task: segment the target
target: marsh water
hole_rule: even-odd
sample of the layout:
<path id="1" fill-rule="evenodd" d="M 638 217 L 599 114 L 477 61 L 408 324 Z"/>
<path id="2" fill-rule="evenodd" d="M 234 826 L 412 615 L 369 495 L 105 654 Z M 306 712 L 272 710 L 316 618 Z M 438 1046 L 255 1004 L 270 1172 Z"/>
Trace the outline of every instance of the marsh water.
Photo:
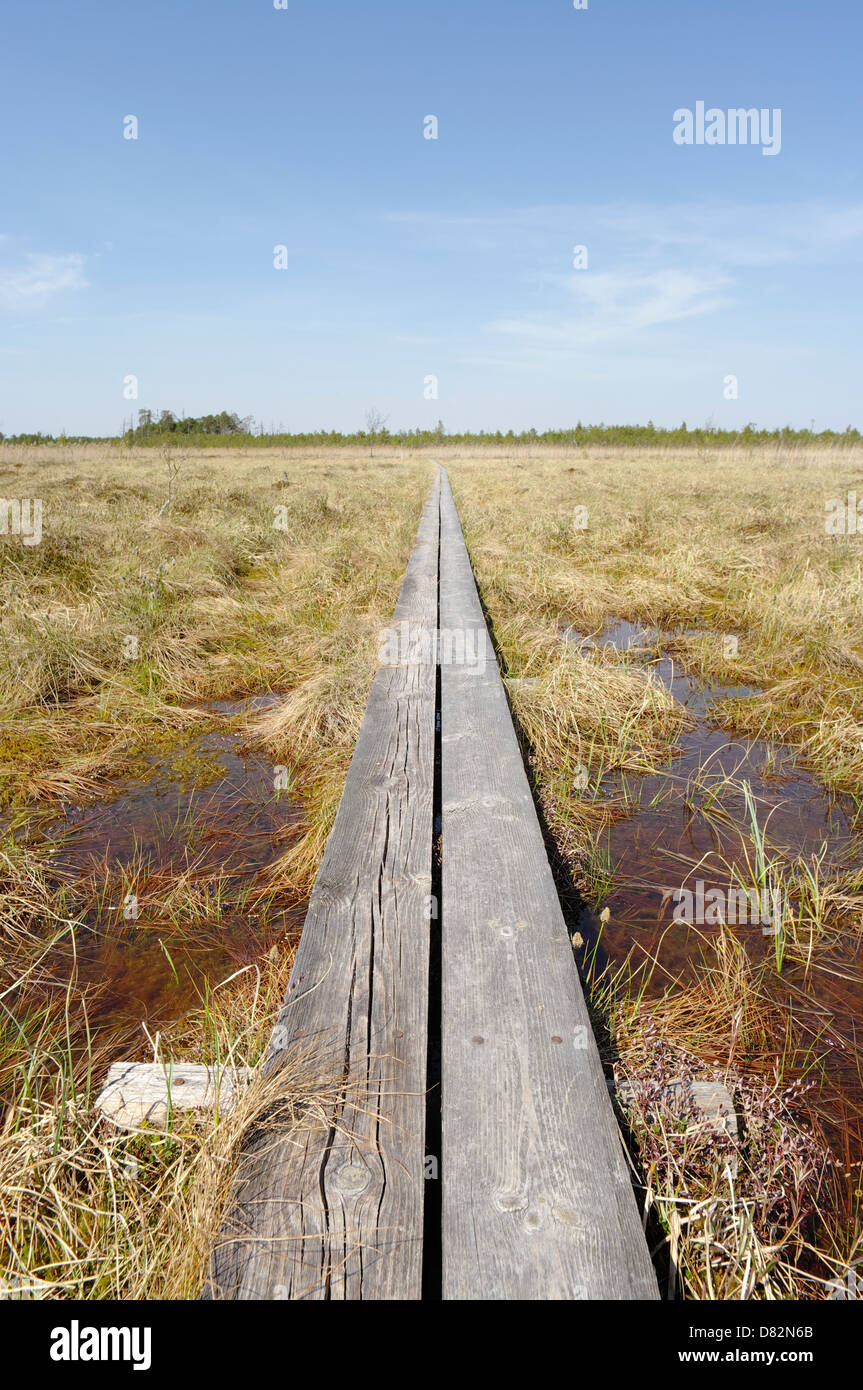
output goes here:
<path id="1" fill-rule="evenodd" d="M 249 750 L 248 723 L 281 699 L 271 694 L 240 702 L 213 702 L 200 707 L 201 727 L 181 748 L 154 751 L 137 771 L 92 805 L 70 807 L 40 828 L 50 880 L 75 929 L 52 953 L 50 986 L 58 991 L 73 972 L 87 991 L 89 1027 L 110 1041 L 168 1025 L 200 1002 L 206 989 L 266 954 L 277 942 L 301 929 L 306 904 L 267 889 L 268 872 L 297 834 L 298 810 L 287 791 L 276 792 L 272 762 Z M 608 869 L 606 890 L 581 915 L 578 928 L 601 962 L 643 964 L 647 998 L 675 990 L 696 976 L 717 924 L 675 920 L 675 893 L 683 887 L 727 893 L 734 865 L 743 883 L 752 853 L 751 812 L 774 850 L 790 857 L 820 858 L 823 879 L 863 862 L 856 804 L 825 789 L 786 747 L 734 737 L 717 723 L 717 702 L 728 697 L 745 700 L 758 692 L 746 685 L 708 685 L 686 673 L 663 649 L 663 635 L 617 620 L 592 639 L 567 628 L 563 635 L 589 656 L 594 645 L 650 672 L 691 716 L 665 766 L 648 775 L 607 773 L 593 792 L 610 813 L 599 849 Z M 848 1156 L 863 1154 L 863 1083 L 858 1037 L 863 1001 L 859 921 L 817 950 L 811 970 L 787 959 L 775 969 L 776 941 L 769 919 L 731 927 L 778 1001 L 791 1009 L 819 1059 L 829 1058 L 833 1119 Z"/>
<path id="2" fill-rule="evenodd" d="M 717 725 L 716 704 L 724 698 L 747 699 L 759 692 L 747 685 L 709 685 L 690 676 L 664 651 L 662 634 L 614 620 L 594 640 L 568 629 L 564 634 L 589 656 L 591 641 L 647 668 L 692 718 L 692 724 L 679 735 L 673 755 L 661 770 L 641 777 L 618 772 L 601 779 L 601 800 L 616 806 L 599 848 L 608 870 L 608 892 L 596 906 L 583 911 L 579 929 L 607 961 L 643 963 L 647 998 L 676 988 L 695 976 L 716 931 L 732 882 L 752 882 L 747 862 L 753 863 L 752 810 L 771 849 L 791 858 L 820 859 L 822 881 L 857 867 L 856 883 L 863 884 L 863 842 L 855 802 L 826 790 L 788 749 L 763 740 L 740 739 Z M 795 1011 L 797 1024 L 823 1062 L 828 1056 L 834 1101 L 832 1114 L 859 1158 L 863 1149 L 863 1082 L 858 1044 L 863 1007 L 859 922 L 852 921 L 826 945 L 816 948 L 810 970 L 786 957 L 777 971 L 776 919 L 770 910 L 758 920 L 739 921 L 730 927 L 754 964 L 762 965 L 773 996 Z M 693 923 L 675 919 L 686 915 L 687 904 L 678 891 L 686 885 L 692 894 Z M 702 913 L 698 913 L 697 883 L 701 889 Z"/>
<path id="3" fill-rule="evenodd" d="M 237 702 L 213 702 L 199 707 L 203 727 L 179 748 L 146 756 L 138 777 L 117 783 L 97 804 L 67 807 L 61 816 L 41 827 L 50 866 L 48 875 L 76 929 L 52 951 L 53 973 L 59 978 L 73 967 L 78 984 L 87 990 L 89 1025 L 98 1030 L 163 1026 L 202 1001 L 205 989 L 263 954 L 302 922 L 303 906 L 266 891 L 266 871 L 289 847 L 298 815 L 288 792 L 275 790 L 273 763 L 248 750 L 236 725 L 277 704 L 279 696 L 267 695 Z"/>

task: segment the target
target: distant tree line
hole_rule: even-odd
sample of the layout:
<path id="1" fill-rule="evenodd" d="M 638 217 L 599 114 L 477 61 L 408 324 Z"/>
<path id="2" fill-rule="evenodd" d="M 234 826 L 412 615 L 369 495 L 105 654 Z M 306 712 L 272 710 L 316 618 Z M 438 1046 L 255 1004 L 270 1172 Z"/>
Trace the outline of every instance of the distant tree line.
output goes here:
<path id="1" fill-rule="evenodd" d="M 241 418 L 234 412 L 223 411 L 198 417 L 176 417 L 170 410 L 163 410 L 157 415 L 149 409 L 143 409 L 138 412 L 138 424 L 125 432 L 124 439 L 128 442 L 142 443 L 162 441 L 167 437 L 249 435 L 253 424 L 252 416 Z"/>
<path id="2" fill-rule="evenodd" d="M 137 424 L 120 436 L 129 445 L 160 445 L 181 440 L 184 446 L 211 446 L 217 436 L 221 447 L 366 447 L 370 446 L 431 447 L 443 445 L 501 445 L 509 447 L 551 447 L 591 445 L 698 446 L 838 444 L 857 444 L 863 438 L 859 430 L 849 425 L 844 431 L 783 428 L 763 429 L 750 422 L 740 430 L 721 429 L 710 424 L 690 429 L 684 420 L 679 427 L 658 427 L 651 420 L 645 425 L 583 425 L 555 430 L 446 432 L 442 420 L 432 429 L 390 431 L 377 417 L 374 428 L 350 433 L 323 430 L 302 432 L 266 431 L 251 419 L 228 411 L 197 417 L 176 417 L 169 411 L 140 410 Z M 5 436 L 0 432 L 0 441 L 17 444 L 117 442 L 115 437 L 21 434 Z"/>

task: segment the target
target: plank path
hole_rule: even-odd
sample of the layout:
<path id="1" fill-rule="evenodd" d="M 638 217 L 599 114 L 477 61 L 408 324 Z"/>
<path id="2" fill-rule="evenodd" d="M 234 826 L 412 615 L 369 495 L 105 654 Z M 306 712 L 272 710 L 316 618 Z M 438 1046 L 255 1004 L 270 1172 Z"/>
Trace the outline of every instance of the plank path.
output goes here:
<path id="1" fill-rule="evenodd" d="M 489 638 L 446 471 L 441 469 L 427 501 L 309 908 L 286 997 L 264 1062 L 264 1074 L 276 1081 L 304 1056 L 313 1067 L 319 1098 L 289 1126 L 259 1124 L 241 1156 L 225 1223 L 214 1250 L 205 1297 L 220 1299 L 417 1299 L 432 1271 L 439 1283 L 429 1294 L 447 1299 L 657 1299 L 658 1291 L 618 1130 L 497 662 Z M 440 1229 L 425 1218 L 426 1148 L 427 1059 L 440 1047 L 442 1140 Z M 431 899 L 436 722 L 440 718 L 441 903 Z M 429 1017 L 430 966 L 442 976 L 442 1017 Z M 431 916 L 440 924 L 440 960 L 432 958 Z"/>

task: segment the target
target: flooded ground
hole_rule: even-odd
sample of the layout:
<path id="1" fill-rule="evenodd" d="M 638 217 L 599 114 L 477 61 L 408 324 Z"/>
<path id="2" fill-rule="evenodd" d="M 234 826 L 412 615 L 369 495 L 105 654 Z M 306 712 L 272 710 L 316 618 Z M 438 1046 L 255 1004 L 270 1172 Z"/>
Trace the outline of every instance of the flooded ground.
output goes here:
<path id="1" fill-rule="evenodd" d="M 268 890 L 266 870 L 289 848 L 298 815 L 287 790 L 277 790 L 273 764 L 249 751 L 237 726 L 280 700 L 270 695 L 236 703 L 214 702 L 200 708 L 212 715 L 205 728 L 169 752 L 147 756 L 143 774 L 118 785 L 97 804 L 67 807 L 62 816 L 42 824 L 33 846 L 48 851 L 47 877 L 75 930 L 51 952 L 50 971 L 60 985 L 75 970 L 78 983 L 88 990 L 90 1024 L 97 1032 L 132 1028 L 165 1026 L 201 1001 L 207 982 L 215 983 L 261 955 L 303 923 L 304 907 Z"/>
<path id="2" fill-rule="evenodd" d="M 757 694 L 752 687 L 707 685 L 690 677 L 664 651 L 661 635 L 618 620 L 591 639 L 568 629 L 564 635 L 589 655 L 592 646 L 615 649 L 622 659 L 647 667 L 691 716 L 694 724 L 680 735 L 673 756 L 664 768 L 651 776 L 605 775 L 598 790 L 600 800 L 618 807 L 599 844 L 600 890 L 596 906 L 585 910 L 579 928 L 609 961 L 619 964 L 633 950 L 635 961 L 656 962 L 646 988 L 649 998 L 693 977 L 710 937 L 726 920 L 754 963 L 764 963 L 773 994 L 795 1010 L 798 1026 L 810 1036 L 821 1065 L 828 1057 L 832 1087 L 843 1099 L 832 1107 L 837 1126 L 854 1128 L 857 1157 L 863 1153 L 863 1086 L 860 1027 L 863 1005 L 859 911 L 813 953 L 810 970 L 788 958 L 777 972 L 777 918 L 769 895 L 760 920 L 729 916 L 732 888 L 751 881 L 758 854 L 752 836 L 753 811 L 771 854 L 817 863 L 821 883 L 843 878 L 863 864 L 858 808 L 851 799 L 832 795 L 796 761 L 792 751 L 764 741 L 741 740 L 715 725 L 717 701 Z M 863 887 L 863 871 L 857 872 L 855 885 Z M 602 874 L 607 873 L 607 891 L 602 891 Z M 690 912 L 695 921 L 677 920 Z"/>

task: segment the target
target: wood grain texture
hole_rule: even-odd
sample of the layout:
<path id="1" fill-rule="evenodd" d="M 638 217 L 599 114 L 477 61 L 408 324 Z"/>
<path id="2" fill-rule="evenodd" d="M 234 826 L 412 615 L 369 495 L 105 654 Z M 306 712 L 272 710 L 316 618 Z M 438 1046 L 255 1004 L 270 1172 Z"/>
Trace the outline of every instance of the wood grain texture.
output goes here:
<path id="1" fill-rule="evenodd" d="M 96 1107 L 104 1117 L 120 1128 L 136 1129 L 144 1125 L 167 1129 L 175 1112 L 227 1110 L 232 1109 L 240 1088 L 248 1083 L 252 1072 L 247 1068 L 219 1068 L 202 1064 L 176 1063 L 140 1063 L 118 1062 L 110 1066 L 103 1086 L 96 1100 Z"/>
<path id="2" fill-rule="evenodd" d="M 657 1299 L 658 1290 L 606 1084 L 497 663 L 489 646 L 485 669 L 455 660 L 441 663 L 442 797 L 442 910 L 443 1296 L 447 1299 Z M 448 480 L 444 472 L 441 487 L 440 627 L 457 653 L 459 631 L 468 652 L 487 632 Z"/>
<path id="3" fill-rule="evenodd" d="M 214 1252 L 205 1297 L 220 1299 L 409 1299 L 421 1296 L 428 976 L 435 729 L 436 670 L 431 639 L 437 624 L 439 479 L 426 504 L 394 614 L 398 657 L 377 670 L 337 814 L 311 898 L 285 1002 L 275 1028 L 263 1070 L 270 1079 L 294 1066 L 302 1053 L 330 1098 L 282 1133 L 265 1124 L 242 1156 L 227 1218 Z"/>

